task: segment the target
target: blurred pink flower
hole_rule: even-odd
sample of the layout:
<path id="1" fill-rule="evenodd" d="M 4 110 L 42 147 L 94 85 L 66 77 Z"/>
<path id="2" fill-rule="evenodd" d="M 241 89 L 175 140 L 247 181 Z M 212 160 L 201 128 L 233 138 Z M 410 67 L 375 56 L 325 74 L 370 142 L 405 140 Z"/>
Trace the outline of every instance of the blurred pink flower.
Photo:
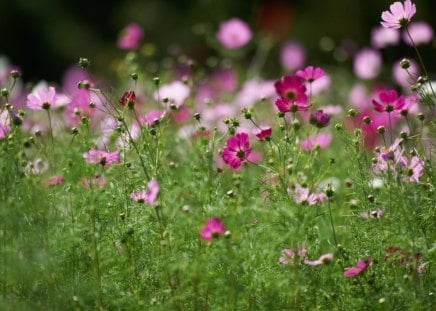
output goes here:
<path id="1" fill-rule="evenodd" d="M 122 30 L 117 43 L 119 48 L 128 50 L 132 50 L 137 48 L 144 35 L 143 31 L 140 25 L 136 23 L 130 23 Z"/>
<path id="2" fill-rule="evenodd" d="M 151 205 L 155 205 L 156 204 L 156 200 L 159 193 L 160 189 L 159 183 L 154 179 L 153 179 L 149 181 L 148 185 L 148 189 L 134 192 L 131 193 L 130 196 L 132 200 L 139 203 L 143 203 Z"/>
<path id="3" fill-rule="evenodd" d="M 85 177 L 84 176 L 81 180 L 81 186 L 86 189 L 89 189 L 93 187 L 103 188 L 105 186 L 106 182 L 106 178 L 103 176 L 96 175 L 89 178 Z"/>
<path id="4" fill-rule="evenodd" d="M 294 189 L 288 189 L 288 194 L 293 196 L 295 203 L 300 204 L 306 204 L 310 206 L 315 205 L 315 204 L 324 202 L 327 198 L 325 194 L 321 192 L 311 193 L 310 194 L 309 188 L 296 184 Z"/>
<path id="5" fill-rule="evenodd" d="M 238 18 L 233 18 L 228 20 L 221 23 L 218 31 L 216 34 L 218 41 L 225 47 L 229 49 L 237 49 L 242 47 L 250 41 L 252 37 L 252 33 L 249 27 L 245 22 Z"/>
<path id="6" fill-rule="evenodd" d="M 329 75 L 325 74 L 323 76 L 317 79 L 311 83 L 311 93 L 312 95 L 316 95 L 328 90 L 330 88 L 331 84 L 331 79 Z"/>
<path id="7" fill-rule="evenodd" d="M 418 78 L 420 71 L 419 67 L 415 61 L 411 59 L 409 59 L 410 66 L 407 70 L 403 69 L 400 64 L 401 60 L 396 62 L 393 66 L 392 69 L 392 74 L 393 78 L 397 84 L 401 86 L 406 90 L 410 90 L 410 86 L 415 83 L 417 78 Z"/>
<path id="8" fill-rule="evenodd" d="M 359 259 L 359 260 L 356 266 L 352 267 L 348 267 L 343 274 L 345 277 L 349 277 L 348 278 L 357 276 L 367 269 L 371 264 L 372 266 L 372 259 L 370 258 L 366 259 L 368 260 Z"/>
<path id="9" fill-rule="evenodd" d="M 333 138 L 331 134 L 327 133 L 320 133 L 314 136 L 310 136 L 300 142 L 300 146 L 303 151 L 308 151 L 313 150 L 317 145 L 321 148 L 325 148 L 331 144 L 332 138 Z"/>
<path id="10" fill-rule="evenodd" d="M 104 150 L 92 149 L 90 151 L 83 154 L 83 157 L 86 161 L 87 162 L 91 164 L 96 164 L 108 167 L 113 163 L 118 163 L 120 162 L 119 151 L 117 150 L 113 152 L 108 152 Z"/>
<path id="11" fill-rule="evenodd" d="M 231 137 L 227 140 L 226 145 L 222 153 L 222 157 L 225 163 L 232 167 L 233 171 L 234 170 L 238 169 L 241 165 L 243 161 L 247 160 L 249 155 L 250 155 L 251 151 L 249 144 L 249 136 L 245 133 L 237 133 L 236 135 Z"/>
<path id="12" fill-rule="evenodd" d="M 319 67 L 308 66 L 303 70 L 298 70 L 295 75 L 295 76 L 300 78 L 304 80 L 309 83 L 311 83 L 320 78 L 326 75 L 323 69 Z"/>
<path id="13" fill-rule="evenodd" d="M 162 118 L 165 114 L 165 111 L 153 110 L 143 115 L 139 116 L 139 118 L 138 118 L 141 125 L 145 125 L 149 127 L 151 127 L 154 123 Z"/>
<path id="14" fill-rule="evenodd" d="M 413 156 L 406 168 L 405 176 L 402 181 L 411 182 L 418 182 L 420 177 L 423 175 L 424 169 L 424 161 L 422 160 L 417 156 Z"/>
<path id="15" fill-rule="evenodd" d="M 76 124 L 80 122 L 83 117 L 91 118 L 95 113 L 95 109 L 90 107 L 91 97 L 90 90 L 83 89 L 76 91 L 71 101 L 66 108 L 65 113 L 66 118 L 68 122 L 72 124 Z"/>
<path id="16" fill-rule="evenodd" d="M 281 255 L 279 258 L 279 263 L 282 264 L 293 264 L 297 258 L 298 257 L 303 258 L 307 257 L 306 256 L 307 251 L 305 243 L 303 242 L 300 248 L 296 252 L 293 250 L 289 248 L 285 248 L 281 250 Z"/>
<path id="17" fill-rule="evenodd" d="M 330 121 L 330 116 L 326 113 L 325 113 L 321 110 L 319 110 L 314 113 L 311 113 L 309 119 L 310 124 L 311 124 L 318 128 L 322 128 L 328 126 L 328 125 Z"/>
<path id="18" fill-rule="evenodd" d="M 203 240 L 208 241 L 212 241 L 213 239 L 218 237 L 224 234 L 226 229 L 223 223 L 220 218 L 212 218 L 207 220 L 205 224 L 200 230 L 200 236 Z"/>
<path id="19" fill-rule="evenodd" d="M 362 212 L 359 214 L 361 218 L 365 219 L 374 218 L 381 218 L 385 215 L 384 214 L 383 210 L 379 209 L 373 211 L 367 212 L 369 211 Z"/>
<path id="20" fill-rule="evenodd" d="M 287 70 L 292 72 L 300 68 L 304 65 L 305 61 L 305 51 L 302 45 L 296 42 L 286 42 L 282 47 L 280 53 L 280 61 L 282 66 Z"/>
<path id="21" fill-rule="evenodd" d="M 43 186 L 47 188 L 47 187 L 52 186 L 60 185 L 64 183 L 64 177 L 61 175 L 56 175 L 46 178 L 43 182 Z"/>
<path id="22" fill-rule="evenodd" d="M 398 44 L 400 39 L 400 32 L 396 29 L 386 28 L 379 26 L 380 27 L 373 28 L 371 32 L 371 43 L 372 47 L 379 49 L 384 48 L 390 45 L 394 46 Z"/>
<path id="23" fill-rule="evenodd" d="M 131 106 L 133 107 L 136 101 L 136 96 L 135 92 L 130 90 L 131 91 L 128 91 L 124 92 L 122 96 L 119 101 L 121 105 L 126 106 Z"/>
<path id="24" fill-rule="evenodd" d="M 407 28 L 408 31 L 413 40 L 413 41 L 413 44 L 411 40 L 409 36 L 406 31 L 404 31 L 402 37 L 404 42 L 412 47 L 414 42 L 415 45 L 426 44 L 431 42 L 433 38 L 433 30 L 431 26 L 427 23 L 425 22 L 413 22 L 415 23 L 410 23 Z"/>
<path id="25" fill-rule="evenodd" d="M 9 113 L 6 109 L 0 112 L 0 139 L 2 139 L 6 138 L 6 134 L 11 130 L 10 123 L 10 118 Z"/>
<path id="26" fill-rule="evenodd" d="M 333 255 L 332 253 L 328 253 L 320 256 L 318 260 L 311 261 L 306 259 L 304 260 L 304 264 L 312 266 L 316 266 L 328 263 L 333 260 Z"/>
<path id="27" fill-rule="evenodd" d="M 390 113 L 394 111 L 400 111 L 405 105 L 406 104 L 404 95 L 398 96 L 397 92 L 394 90 L 383 90 L 378 93 L 378 100 L 373 99 L 372 102 L 374 109 L 379 112 L 386 112 Z"/>
<path id="28" fill-rule="evenodd" d="M 354 72 L 356 76 L 362 79 L 372 79 L 378 76 L 380 72 L 382 63 L 382 58 L 380 53 L 376 50 L 369 48 L 364 48 L 357 53 L 354 58 L 353 64 Z"/>
<path id="29" fill-rule="evenodd" d="M 416 6 L 409 0 L 407 0 L 402 3 L 400 2 L 396 2 L 390 5 L 389 11 L 382 12 L 381 19 L 382 17 L 381 25 L 386 28 L 390 28 L 399 29 L 406 26 L 410 22 L 412 17 L 416 14 Z"/>
<path id="30" fill-rule="evenodd" d="M 173 82 L 163 85 L 159 88 L 159 90 L 154 93 L 154 97 L 157 101 L 160 97 L 161 102 L 165 98 L 169 100 L 169 104 L 174 105 L 177 109 L 182 105 L 189 96 L 190 92 L 190 88 L 184 83 L 180 81 L 173 81 Z"/>

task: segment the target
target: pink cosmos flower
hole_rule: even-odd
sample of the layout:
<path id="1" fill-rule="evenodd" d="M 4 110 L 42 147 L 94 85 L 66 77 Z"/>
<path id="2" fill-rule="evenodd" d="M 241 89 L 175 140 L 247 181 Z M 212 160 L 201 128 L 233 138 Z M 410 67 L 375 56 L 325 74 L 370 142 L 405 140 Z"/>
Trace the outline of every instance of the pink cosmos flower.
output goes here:
<path id="1" fill-rule="evenodd" d="M 259 129 L 255 135 L 260 140 L 268 140 L 272 134 L 272 128 L 270 127 L 266 127 L 268 128 L 263 128 Z"/>
<path id="2" fill-rule="evenodd" d="M 361 218 L 365 219 L 376 218 L 382 218 L 384 215 L 384 211 L 380 209 L 378 209 L 373 211 L 367 212 L 362 212 L 359 214 Z"/>
<path id="3" fill-rule="evenodd" d="M 117 150 L 113 152 L 108 152 L 104 150 L 92 149 L 90 151 L 83 154 L 83 157 L 88 163 L 101 165 L 105 167 L 109 167 L 112 163 L 118 163 L 120 162 L 119 151 Z"/>
<path id="4" fill-rule="evenodd" d="M 386 28 L 379 26 L 380 27 L 373 28 L 371 32 L 371 45 L 375 48 L 379 49 L 384 48 L 390 45 L 394 46 L 398 44 L 400 39 L 400 34 L 398 30 L 396 29 Z"/>
<path id="5" fill-rule="evenodd" d="M 303 47 L 299 43 L 295 42 L 286 42 L 282 47 L 280 53 L 280 60 L 282 67 L 291 72 L 303 66 L 305 61 L 305 51 Z"/>
<path id="6" fill-rule="evenodd" d="M 418 182 L 420 177 L 423 175 L 424 169 L 424 161 L 419 158 L 420 157 L 414 156 L 413 156 L 406 168 L 406 175 L 403 179 L 403 181 L 410 182 Z"/>
<path id="7" fill-rule="evenodd" d="M 389 11 L 382 12 L 381 19 L 382 17 L 381 25 L 386 28 L 390 28 L 399 29 L 406 26 L 410 22 L 412 17 L 416 14 L 416 6 L 409 0 L 407 0 L 402 3 L 400 2 L 396 2 L 390 5 Z"/>
<path id="8" fill-rule="evenodd" d="M 307 259 L 304 260 L 304 264 L 312 266 L 316 266 L 328 263 L 333 260 L 333 255 L 332 253 L 328 253 L 320 256 L 318 260 L 311 261 Z"/>
<path id="9" fill-rule="evenodd" d="M 222 156 L 225 163 L 232 167 L 233 171 L 234 170 L 238 169 L 241 165 L 243 161 L 247 160 L 251 152 L 249 144 L 249 138 L 247 134 L 242 132 L 243 133 L 237 133 L 236 135 L 229 138 L 226 143 L 226 146 L 223 151 Z"/>
<path id="10" fill-rule="evenodd" d="M 319 67 L 308 66 L 303 70 L 298 70 L 295 75 L 296 76 L 304 80 L 309 83 L 311 83 L 320 78 L 326 75 L 323 69 Z"/>
<path id="11" fill-rule="evenodd" d="M 300 142 L 300 146 L 303 151 L 308 151 L 313 150 L 317 145 L 321 148 L 325 148 L 331 144 L 332 138 L 333 138 L 331 134 L 327 133 L 320 133 L 315 136 L 310 136 Z"/>
<path id="12" fill-rule="evenodd" d="M 404 107 L 406 103 L 405 98 L 404 96 L 398 96 L 397 92 L 394 90 L 383 90 L 378 93 L 379 102 L 373 98 L 372 103 L 373 105 L 375 110 L 379 112 L 385 112 L 385 111 L 389 113 L 393 111 L 399 111 Z"/>
<path id="13" fill-rule="evenodd" d="M 40 110 L 44 109 L 47 110 L 51 108 L 56 102 L 56 92 L 54 87 L 50 87 L 47 89 L 43 87 L 39 87 L 33 92 L 27 96 L 27 107 L 32 110 Z"/>
<path id="14" fill-rule="evenodd" d="M 316 193 L 310 193 L 309 189 L 298 184 L 296 184 L 294 189 L 293 190 L 289 189 L 288 193 L 293 196 L 294 200 L 297 204 L 301 204 L 304 205 L 306 204 L 310 206 L 314 205 L 318 203 L 321 203 L 327 199 L 326 195 L 323 193 L 318 192 Z"/>
<path id="15" fill-rule="evenodd" d="M 156 200 L 159 193 L 160 189 L 159 183 L 154 179 L 152 179 L 148 184 L 148 189 L 144 190 L 137 191 L 130 194 L 131 199 L 136 202 L 141 203 L 145 203 L 150 205 L 154 205 L 156 204 Z"/>
<path id="16" fill-rule="evenodd" d="M 303 243 L 297 252 L 289 248 L 285 248 L 281 250 L 281 255 L 279 258 L 279 263 L 282 264 L 293 264 L 297 258 L 298 257 L 303 258 L 307 257 L 306 256 L 307 251 L 305 243 Z"/>
<path id="17" fill-rule="evenodd" d="M 368 48 L 364 48 L 356 54 L 354 58 L 353 65 L 354 72 L 356 76 L 362 79 L 372 79 L 378 76 L 380 72 L 382 63 L 382 58 L 380 53 L 376 50 Z"/>
<path id="18" fill-rule="evenodd" d="M 169 100 L 169 104 L 174 105 L 177 109 L 182 105 L 189 96 L 190 92 L 189 87 L 184 83 L 180 81 L 175 81 L 161 86 L 159 90 L 154 93 L 154 97 L 157 101 L 160 97 L 160 101 L 166 98 Z"/>
<path id="19" fill-rule="evenodd" d="M 140 25 L 136 23 L 130 23 L 123 29 L 117 43 L 119 48 L 128 50 L 132 50 L 137 48 L 144 35 L 143 31 Z"/>
<path id="20" fill-rule="evenodd" d="M 288 75 L 281 78 L 280 80 L 276 81 L 274 85 L 277 93 L 281 98 L 281 99 L 293 102 L 304 104 L 307 102 L 306 87 L 303 82 L 303 79 L 295 76 L 290 76 Z"/>
<path id="21" fill-rule="evenodd" d="M 252 33 L 248 25 L 243 21 L 238 18 L 233 18 L 228 20 L 221 23 L 218 31 L 216 34 L 218 41 L 225 47 L 229 49 L 237 49 L 244 46 L 250 41 L 252 37 Z"/>
<path id="22" fill-rule="evenodd" d="M 407 32 L 403 32 L 403 33 L 402 37 L 404 42 L 410 46 L 414 46 L 413 45 L 414 42 L 415 45 L 426 44 L 431 42 L 433 38 L 433 30 L 431 26 L 427 23 L 425 22 L 415 22 L 409 24 L 407 29 L 409 33 L 413 40 L 413 42 L 413 44 L 410 38 Z"/>
<path id="23" fill-rule="evenodd" d="M 119 101 L 121 105 L 126 106 L 126 105 L 131 106 L 132 106 L 135 104 L 136 100 L 136 95 L 134 91 L 126 91 L 122 96 Z"/>
<path id="24" fill-rule="evenodd" d="M 89 90 L 81 89 L 82 90 L 77 90 L 73 96 L 71 103 L 67 106 L 65 112 L 67 121 L 68 121 L 72 124 L 76 124 L 80 122 L 83 116 L 89 118 L 93 116 L 96 110 L 90 107 L 91 95 Z"/>
<path id="25" fill-rule="evenodd" d="M 200 236 L 203 240 L 207 241 L 211 241 L 215 238 L 219 237 L 225 233 L 226 229 L 223 223 L 220 218 L 212 218 L 207 220 L 205 224 L 201 229 L 200 232 Z"/>
<path id="26" fill-rule="evenodd" d="M 372 263 L 372 260 L 373 259 L 369 258 L 366 260 L 360 259 L 355 267 L 348 267 L 343 274 L 346 277 L 351 278 L 349 277 L 354 277 L 360 274 L 368 268 Z"/>
<path id="27" fill-rule="evenodd" d="M 375 154 L 375 162 L 372 166 L 374 171 L 379 172 L 387 172 L 389 169 L 395 175 L 398 168 L 405 168 L 407 165 L 407 158 L 404 156 L 400 146 L 402 139 L 396 139 L 392 145 L 388 148 L 381 148 L 381 150 Z"/>
<path id="28" fill-rule="evenodd" d="M 145 125 L 149 127 L 153 126 L 155 122 L 159 121 L 160 119 L 164 117 L 165 113 L 164 111 L 154 110 L 153 110 L 143 115 L 139 116 L 139 121 L 141 125 Z"/>

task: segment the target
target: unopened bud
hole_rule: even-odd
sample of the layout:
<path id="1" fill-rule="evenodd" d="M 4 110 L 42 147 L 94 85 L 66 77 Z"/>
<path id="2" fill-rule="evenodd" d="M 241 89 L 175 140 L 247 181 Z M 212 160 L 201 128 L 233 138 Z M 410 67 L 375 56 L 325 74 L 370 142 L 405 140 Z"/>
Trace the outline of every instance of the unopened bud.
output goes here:
<path id="1" fill-rule="evenodd" d="M 157 87 L 160 83 L 160 78 L 158 77 L 154 77 L 153 80 L 153 82 Z"/>
<path id="2" fill-rule="evenodd" d="M 408 59 L 404 58 L 400 61 L 400 64 L 401 68 L 406 69 L 408 69 L 410 66 L 410 61 Z"/>
<path id="3" fill-rule="evenodd" d="M 366 116 L 363 118 L 363 123 L 367 125 L 369 125 L 372 121 L 370 117 Z"/>
<path id="4" fill-rule="evenodd" d="M 349 109 L 347 113 L 349 117 L 354 117 L 356 114 L 356 110 L 352 108 L 350 109 Z"/>
<path id="5" fill-rule="evenodd" d="M 132 80 L 137 81 L 138 79 L 138 74 L 136 73 L 131 73 L 130 76 Z"/>
<path id="6" fill-rule="evenodd" d="M 386 132 L 384 131 L 386 131 L 384 126 L 380 126 L 378 127 L 377 128 L 377 133 L 378 133 L 382 135 Z"/>
<path id="7" fill-rule="evenodd" d="M 91 63 L 89 59 L 85 58 L 80 58 L 79 61 L 79 63 L 78 63 L 80 67 L 84 69 L 90 66 Z"/>

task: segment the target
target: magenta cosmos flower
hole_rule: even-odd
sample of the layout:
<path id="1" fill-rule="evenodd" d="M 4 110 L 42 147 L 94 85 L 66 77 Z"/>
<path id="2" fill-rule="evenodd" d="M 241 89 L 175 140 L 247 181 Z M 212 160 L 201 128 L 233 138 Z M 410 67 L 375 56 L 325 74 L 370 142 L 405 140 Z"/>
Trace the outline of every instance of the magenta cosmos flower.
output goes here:
<path id="1" fill-rule="evenodd" d="M 398 96 L 397 92 L 394 90 L 382 90 L 384 91 L 380 91 L 378 95 L 379 101 L 373 99 L 372 102 L 373 105 L 375 110 L 379 112 L 383 112 L 385 111 L 389 113 L 395 110 L 400 110 L 405 106 L 406 102 L 405 97 L 403 96 Z"/>
<path id="2" fill-rule="evenodd" d="M 265 127 L 267 128 L 262 128 L 257 131 L 255 135 L 260 140 L 268 140 L 272 134 L 272 128 L 270 127 Z"/>
<path id="3" fill-rule="evenodd" d="M 143 31 L 141 27 L 136 23 L 130 23 L 123 29 L 117 43 L 119 48 L 129 50 L 136 49 L 139 45 L 139 44 L 143 37 Z"/>
<path id="4" fill-rule="evenodd" d="M 226 146 L 223 151 L 222 156 L 224 162 L 230 166 L 235 170 L 239 168 L 243 161 L 247 160 L 248 156 L 250 155 L 251 151 L 249 143 L 249 138 L 247 134 L 242 132 L 235 135 L 229 138 L 226 143 Z"/>
<path id="5" fill-rule="evenodd" d="M 372 259 L 370 258 L 369 258 L 366 260 L 360 259 L 355 267 L 348 267 L 343 274 L 346 277 L 351 278 L 349 277 L 354 277 L 360 274 L 368 268 L 372 263 Z"/>
<path id="6" fill-rule="evenodd" d="M 381 25 L 386 28 L 399 29 L 406 26 L 410 22 L 412 17 L 416 14 L 416 6 L 409 0 L 407 0 L 402 3 L 400 2 L 396 2 L 390 5 L 389 11 L 382 12 L 381 19 L 382 17 Z"/>
<path id="7" fill-rule="evenodd" d="M 307 111 L 310 106 L 307 103 L 308 98 L 306 94 L 306 87 L 304 84 L 304 80 L 299 77 L 287 75 L 276 81 L 274 85 L 277 93 L 281 97 L 276 100 L 275 103 L 280 112 L 288 112 Z"/>
<path id="8" fill-rule="evenodd" d="M 295 75 L 300 78 L 305 80 L 306 82 L 311 83 L 320 78 L 324 76 L 325 76 L 325 72 L 322 68 L 318 67 L 309 66 L 302 70 L 298 70 Z"/>
<path id="9" fill-rule="evenodd" d="M 252 37 L 252 33 L 248 25 L 243 21 L 238 18 L 233 18 L 228 20 L 221 23 L 218 31 L 216 34 L 218 41 L 225 47 L 229 49 L 236 49 L 241 47 L 245 45 L 250 41 Z"/>
<path id="10" fill-rule="evenodd" d="M 150 205 L 154 205 L 156 202 L 157 197 L 159 193 L 160 187 L 158 182 L 154 179 L 152 179 L 148 184 L 148 189 L 137 191 L 130 194 L 131 199 L 136 202 L 141 203 L 145 203 Z"/>
<path id="11" fill-rule="evenodd" d="M 32 110 L 40 110 L 44 109 L 47 110 L 51 108 L 52 106 L 56 104 L 56 92 L 54 87 L 50 87 L 47 89 L 43 87 L 41 87 L 36 90 L 27 96 L 27 107 Z"/>
<path id="12" fill-rule="evenodd" d="M 210 218 L 212 219 L 208 219 L 200 231 L 200 236 L 203 240 L 208 241 L 212 241 L 213 239 L 218 237 L 224 234 L 226 229 L 223 223 L 220 218 Z"/>
<path id="13" fill-rule="evenodd" d="M 310 123 L 318 128 L 322 128 L 328 126 L 328 125 L 330 121 L 330 116 L 326 113 L 325 113 L 321 110 L 319 110 L 314 113 L 311 114 L 309 120 Z"/>
<path id="14" fill-rule="evenodd" d="M 92 149 L 90 151 L 83 154 L 83 158 L 89 163 L 92 164 L 96 164 L 108 167 L 113 163 L 118 163 L 120 162 L 119 151 L 117 150 L 113 152 L 108 152 L 104 150 Z"/>

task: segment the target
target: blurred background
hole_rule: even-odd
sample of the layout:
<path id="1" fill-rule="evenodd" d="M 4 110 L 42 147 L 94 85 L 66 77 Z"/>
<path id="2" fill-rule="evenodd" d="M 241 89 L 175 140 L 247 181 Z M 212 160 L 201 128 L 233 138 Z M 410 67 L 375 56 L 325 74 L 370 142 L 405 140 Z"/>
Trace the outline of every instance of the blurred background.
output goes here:
<path id="1" fill-rule="evenodd" d="M 65 69 L 81 57 L 89 57 L 95 66 L 93 70 L 103 70 L 115 57 L 123 57 L 125 52 L 117 48 L 116 42 L 121 30 L 130 22 L 136 22 L 143 27 L 145 36 L 143 41 L 148 52 L 155 60 L 182 51 L 200 62 L 215 52 L 210 42 L 218 28 L 219 22 L 232 17 L 238 17 L 248 22 L 250 26 L 256 34 L 267 34 L 274 39 L 275 47 L 269 56 L 278 64 L 278 51 L 281 44 L 289 40 L 299 41 L 306 47 L 309 59 L 314 63 L 347 62 L 347 58 L 336 52 L 339 45 L 352 53 L 361 47 L 370 45 L 370 30 L 379 25 L 381 12 L 387 9 L 393 1 L 385 0 L 370 1 L 366 0 L 256 0 L 250 1 L 214 0 L 107 0 L 103 2 L 84 0 L 0 0 L 0 28 L 2 32 L 0 43 L 0 55 L 6 55 L 12 63 L 17 65 L 22 69 L 24 79 L 28 81 L 43 79 L 50 81 L 59 81 Z M 424 20 L 436 30 L 436 0 L 416 0 L 417 12 L 413 21 Z M 398 49 L 393 48 L 382 52 L 391 54 L 394 59 L 407 55 L 413 55 L 413 51 L 403 43 Z M 429 44 L 423 48 L 424 57 L 431 70 L 435 70 L 434 51 Z"/>

